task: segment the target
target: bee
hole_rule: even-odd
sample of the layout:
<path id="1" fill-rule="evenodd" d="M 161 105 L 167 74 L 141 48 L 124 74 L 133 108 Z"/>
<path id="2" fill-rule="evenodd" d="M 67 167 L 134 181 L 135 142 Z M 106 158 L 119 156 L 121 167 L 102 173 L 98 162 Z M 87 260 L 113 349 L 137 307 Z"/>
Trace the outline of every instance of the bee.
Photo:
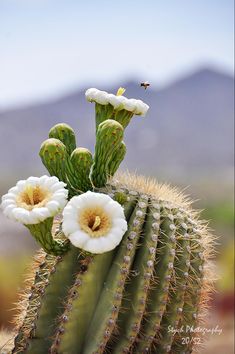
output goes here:
<path id="1" fill-rule="evenodd" d="M 144 87 L 145 91 L 150 85 L 151 84 L 147 81 L 145 82 L 141 82 L 140 85 L 142 87 Z"/>

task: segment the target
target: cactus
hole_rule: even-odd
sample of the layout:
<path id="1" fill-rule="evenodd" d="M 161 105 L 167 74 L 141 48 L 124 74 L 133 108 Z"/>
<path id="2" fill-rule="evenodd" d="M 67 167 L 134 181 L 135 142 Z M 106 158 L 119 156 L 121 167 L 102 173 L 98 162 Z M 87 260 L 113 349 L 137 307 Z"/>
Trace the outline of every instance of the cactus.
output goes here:
<path id="1" fill-rule="evenodd" d="M 146 353 L 154 348 L 156 353 L 166 353 L 175 348 L 173 353 L 187 352 L 181 343 L 186 334 L 176 335 L 167 331 L 168 327 L 180 328 L 184 322 L 193 326 L 201 310 L 199 304 L 204 300 L 200 295 L 208 281 L 203 265 L 205 256 L 208 252 L 209 235 L 202 223 L 190 215 L 190 210 L 185 203 L 172 203 L 157 197 L 158 189 L 153 195 L 141 194 L 129 186 L 130 191 L 122 191 L 127 197 L 124 207 L 129 227 L 119 249 L 100 255 L 87 255 L 77 249 L 73 248 L 61 257 L 44 255 L 43 261 L 35 270 L 36 277 L 29 295 L 24 295 L 27 300 L 26 318 L 21 325 L 13 353 L 44 353 L 49 350 L 53 353 L 102 353 L 107 350 L 111 353 Z M 106 193 L 116 194 L 120 193 L 120 188 L 107 187 Z M 166 195 L 178 200 L 172 191 L 166 190 Z M 61 286 L 64 290 L 63 298 L 56 290 Z M 53 297 L 52 309 L 48 304 L 49 297 Z M 50 264 L 54 272 L 45 271 Z M 44 332 L 53 327 L 49 334 Z M 39 277 L 42 271 L 44 279 Z M 142 192 L 146 187 L 142 185 Z M 67 271 L 60 271 L 64 267 Z M 35 310 L 35 302 L 38 306 Z"/>
<path id="2" fill-rule="evenodd" d="M 123 157 L 123 145 L 122 141 L 123 137 L 123 128 L 119 123 L 114 120 L 106 120 L 100 124 L 97 131 L 95 152 L 94 161 L 91 170 L 90 177 L 93 185 L 99 188 L 104 186 L 107 182 L 110 173 L 114 175 L 116 164 L 119 166 L 120 162 L 120 158 Z M 120 156 L 118 153 L 120 148 L 122 152 Z"/>
<path id="3" fill-rule="evenodd" d="M 47 353 L 55 354 L 150 353 L 164 354 L 169 353 L 191 353 L 194 342 L 194 332 L 186 333 L 186 326 L 194 327 L 200 324 L 211 288 L 212 277 L 209 272 L 210 259 L 213 253 L 213 238 L 209 232 L 205 223 L 199 220 L 199 214 L 191 208 L 191 202 L 175 189 L 165 185 L 159 185 L 154 181 L 128 174 L 119 174 L 113 178 L 126 152 L 123 135 L 126 124 L 122 124 L 126 117 L 134 114 L 124 110 L 124 116 L 111 105 L 96 103 L 96 114 L 99 112 L 94 159 L 86 148 L 74 148 L 75 139 L 71 129 L 60 124 L 50 130 L 50 139 L 43 143 L 40 153 L 43 162 L 51 174 L 66 182 L 72 195 L 82 193 L 92 189 L 96 192 L 106 194 L 122 205 L 128 227 L 119 246 L 107 252 L 100 254 L 89 253 L 71 245 L 61 252 L 49 252 L 42 242 L 43 249 L 37 255 L 19 305 L 19 315 L 16 320 L 18 330 L 12 353 L 42 354 Z M 52 233 L 61 232 L 62 216 L 56 219 Z M 95 228 L 101 221 L 95 219 L 92 223 Z"/>

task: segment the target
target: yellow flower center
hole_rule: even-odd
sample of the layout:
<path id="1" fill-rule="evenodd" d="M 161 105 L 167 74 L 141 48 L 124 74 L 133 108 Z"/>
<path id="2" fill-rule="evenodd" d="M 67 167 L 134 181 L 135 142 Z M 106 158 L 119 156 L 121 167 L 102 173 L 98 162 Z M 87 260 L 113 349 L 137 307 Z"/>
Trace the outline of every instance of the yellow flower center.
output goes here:
<path id="1" fill-rule="evenodd" d="M 36 186 L 28 185 L 26 187 L 17 198 L 17 204 L 18 206 L 28 210 L 31 210 L 35 208 L 43 207 L 48 201 L 51 195 L 52 194 L 48 191 L 37 185 Z"/>
<path id="2" fill-rule="evenodd" d="M 88 208 L 84 209 L 80 215 L 79 220 L 79 222 L 81 229 L 91 236 L 91 237 L 98 238 L 107 234 L 111 227 L 111 220 L 109 215 L 100 207 L 91 207 L 93 208 Z"/>

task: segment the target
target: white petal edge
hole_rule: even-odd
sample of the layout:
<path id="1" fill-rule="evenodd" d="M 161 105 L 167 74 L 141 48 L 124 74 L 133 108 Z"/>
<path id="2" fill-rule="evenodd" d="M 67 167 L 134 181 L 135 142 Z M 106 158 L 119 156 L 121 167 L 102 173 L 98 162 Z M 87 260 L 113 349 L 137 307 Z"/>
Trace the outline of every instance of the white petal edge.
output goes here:
<path id="1" fill-rule="evenodd" d="M 114 108 L 115 109 L 124 109 L 138 115 L 146 115 L 147 112 L 149 108 L 149 106 L 142 101 L 140 100 L 133 99 L 129 99 L 121 95 L 122 96 L 116 96 L 112 94 L 108 94 L 107 92 L 98 90 L 99 89 L 91 88 L 85 92 L 86 99 L 90 102 L 96 102 L 102 105 L 104 105 L 111 104 Z"/>
<path id="2" fill-rule="evenodd" d="M 66 186 L 65 183 L 59 181 L 57 177 L 54 176 L 50 177 L 45 175 L 40 177 L 34 177 L 32 176 L 25 180 L 21 180 L 17 182 L 15 186 L 9 189 L 8 193 L 3 196 L 1 206 L 4 214 L 11 219 L 20 222 L 24 224 L 36 224 L 41 222 L 45 220 L 50 217 L 53 217 L 59 212 L 63 209 L 67 202 L 68 191 L 64 187 Z M 49 191 L 49 195 L 47 203 L 43 206 L 38 208 L 38 206 L 33 207 L 31 210 L 26 209 L 22 206 L 17 205 L 17 197 L 24 189 L 28 185 L 35 186 L 37 185 Z"/>

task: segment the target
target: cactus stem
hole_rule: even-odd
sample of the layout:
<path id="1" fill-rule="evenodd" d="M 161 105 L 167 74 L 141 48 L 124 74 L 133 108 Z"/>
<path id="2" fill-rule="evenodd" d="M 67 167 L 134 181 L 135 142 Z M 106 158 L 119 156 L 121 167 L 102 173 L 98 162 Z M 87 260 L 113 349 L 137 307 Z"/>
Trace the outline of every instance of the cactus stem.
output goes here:
<path id="1" fill-rule="evenodd" d="M 118 122 L 109 119 L 100 124 L 97 131 L 97 137 L 95 149 L 94 162 L 91 169 L 90 176 L 91 181 L 94 186 L 99 188 L 104 187 L 109 177 L 110 169 L 109 167 L 115 153 L 119 148 L 123 138 L 123 128 Z"/>
<path id="2" fill-rule="evenodd" d="M 203 223 L 199 222 L 197 213 L 192 212 L 187 201 L 181 196 L 167 187 L 157 185 L 144 179 L 131 176 L 124 179 L 120 177 L 121 184 L 115 180 L 95 191 L 108 194 L 124 207 L 128 230 L 116 250 L 100 255 L 94 255 L 78 250 L 73 254 L 73 246 L 67 253 L 56 257 L 49 255 L 40 259 L 41 265 L 37 264 L 34 280 L 32 275 L 30 287 L 19 307 L 24 314 L 16 341 L 16 347 L 13 353 L 42 354 L 46 353 L 57 354 L 67 353 L 100 354 L 105 352 L 124 353 L 188 353 L 192 350 L 191 344 L 182 345 L 183 334 L 168 334 L 168 325 L 178 328 L 185 325 L 198 326 L 201 320 L 201 308 L 205 308 L 205 304 L 210 286 L 208 279 L 208 260 L 211 256 L 212 239 Z M 62 233 L 59 223 L 54 223 L 58 235 Z M 94 227 L 100 222 L 93 220 Z M 48 265 L 50 258 L 53 262 Z"/>
<path id="3" fill-rule="evenodd" d="M 120 315 L 117 323 L 119 325 L 121 332 L 121 336 L 119 341 L 113 352 L 118 353 L 128 350 L 128 353 L 135 340 L 137 335 L 140 333 L 140 325 L 145 312 L 147 296 L 149 291 L 154 270 L 153 266 L 155 259 L 156 248 L 158 239 L 158 234 L 156 235 L 153 227 L 154 215 L 157 211 L 151 206 L 147 212 L 147 216 L 145 228 L 145 238 L 144 238 L 140 249 L 137 253 L 134 263 L 133 268 L 137 272 L 137 276 L 128 284 L 126 292 L 131 298 L 131 304 L 129 299 L 122 304 L 129 310 Z M 142 216 L 141 211 L 140 211 L 138 216 Z M 152 240 L 153 234 L 156 237 Z"/>
<path id="4" fill-rule="evenodd" d="M 48 352 L 51 344 L 51 337 L 53 334 L 55 326 L 55 319 L 61 311 L 63 298 L 64 298 L 67 291 L 67 287 L 70 286 L 74 278 L 74 271 L 77 267 L 79 250 L 72 247 L 62 258 L 47 255 L 45 259 L 45 264 L 41 269 L 37 270 L 37 275 L 36 277 L 40 279 L 39 284 L 36 283 L 36 285 L 32 291 L 32 299 L 29 304 L 22 328 L 23 338 L 18 345 L 18 340 L 16 339 L 16 345 L 14 353 L 21 353 L 27 344 L 27 353 L 32 354 L 38 354 L 44 352 Z M 33 331 L 28 329 L 30 324 L 34 323 Z M 63 281 L 63 287 L 61 287 L 61 281 Z M 49 326 L 44 326 L 46 322 Z M 38 306 L 35 306 L 35 301 Z M 33 315 L 34 320 L 31 319 Z"/>
<path id="5" fill-rule="evenodd" d="M 139 209 L 138 204 L 137 204 L 134 211 L 131 216 L 129 223 L 129 227 L 123 239 L 122 244 L 117 253 L 112 266 L 109 272 L 106 283 L 100 297 L 100 301 L 96 310 L 88 332 L 86 341 L 85 342 L 85 347 L 84 354 L 93 353 L 93 352 L 102 353 L 99 349 L 100 343 L 107 343 L 116 325 L 117 316 L 120 309 L 125 283 L 134 257 L 135 251 L 140 234 L 141 228 L 144 222 L 145 217 L 141 219 L 141 223 L 135 226 L 133 224 L 136 217 L 136 213 Z M 114 322 L 111 328 L 107 331 L 107 323 L 109 318 L 112 318 Z M 128 239 L 129 234 L 134 231 L 139 236 L 132 240 Z M 130 257 L 130 262 L 127 264 L 123 262 L 124 257 Z M 147 206 L 146 204 L 144 211 L 146 211 Z M 104 313 L 104 308 L 106 309 Z"/>
<path id="6" fill-rule="evenodd" d="M 68 178 L 72 181 L 73 187 L 77 190 L 85 192 L 89 190 L 92 190 L 92 186 L 91 182 L 89 178 L 90 171 L 92 164 L 93 160 L 91 152 L 87 149 L 83 148 L 76 148 L 72 153 L 70 157 L 68 172 Z"/>
<path id="7" fill-rule="evenodd" d="M 99 125 L 104 121 L 108 119 L 112 119 L 114 114 L 114 108 L 111 104 L 103 105 L 96 103 L 95 105 L 96 123 L 96 132 L 97 132 Z"/>
<path id="8" fill-rule="evenodd" d="M 67 352 L 71 354 L 76 353 L 81 351 L 85 334 L 93 313 L 105 278 L 115 252 L 115 251 L 105 253 L 104 255 L 95 255 L 92 259 L 89 259 L 89 263 L 85 272 L 79 272 L 72 287 L 70 288 L 63 315 L 58 320 L 58 329 L 52 347 L 52 352 L 56 350 L 57 353 L 63 353 Z M 93 290 L 95 282 L 97 285 L 95 291 Z M 70 336 L 74 332 L 78 334 L 75 336 Z M 63 331 L 59 330 L 61 326 L 63 326 Z"/>
<path id="9" fill-rule="evenodd" d="M 66 252 L 69 248 L 70 245 L 68 241 L 66 240 L 63 241 L 58 239 L 56 241 L 53 237 L 52 234 L 53 218 L 49 218 L 44 221 L 38 224 L 34 224 L 24 225 L 28 228 L 32 235 L 45 251 L 49 254 L 55 255 L 56 256 L 61 255 Z"/>

